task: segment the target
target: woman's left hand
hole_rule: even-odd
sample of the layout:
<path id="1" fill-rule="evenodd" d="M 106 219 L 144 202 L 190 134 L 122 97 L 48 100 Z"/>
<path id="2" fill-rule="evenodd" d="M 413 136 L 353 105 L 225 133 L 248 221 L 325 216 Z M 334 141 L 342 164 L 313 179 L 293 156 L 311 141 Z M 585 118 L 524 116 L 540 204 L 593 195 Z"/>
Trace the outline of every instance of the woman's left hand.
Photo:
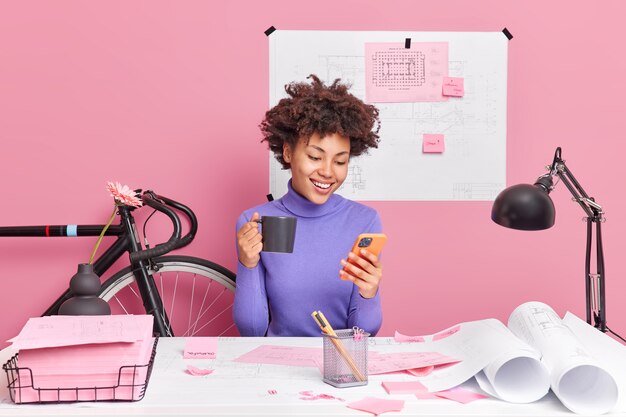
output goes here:
<path id="1" fill-rule="evenodd" d="M 382 265 L 377 256 L 362 248 L 360 257 L 351 252 L 348 254 L 349 262 L 344 259 L 340 260 L 345 269 L 340 270 L 340 278 L 343 280 L 351 280 L 359 289 L 360 295 L 365 298 L 373 298 L 377 293 L 382 277 Z"/>

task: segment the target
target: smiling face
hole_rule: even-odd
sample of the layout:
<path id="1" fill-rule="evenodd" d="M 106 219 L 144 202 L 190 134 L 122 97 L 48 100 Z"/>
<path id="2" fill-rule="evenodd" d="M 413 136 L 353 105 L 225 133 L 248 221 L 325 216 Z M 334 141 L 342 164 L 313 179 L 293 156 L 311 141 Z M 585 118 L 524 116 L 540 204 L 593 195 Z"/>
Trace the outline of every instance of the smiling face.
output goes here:
<path id="1" fill-rule="evenodd" d="M 292 174 L 292 187 L 296 192 L 315 204 L 323 204 L 340 187 L 347 177 L 350 152 L 350 138 L 335 134 L 328 135 L 323 138 L 316 133 L 307 140 L 303 138 L 299 140 L 294 149 L 286 143 L 283 148 L 283 157 L 290 166 Z"/>

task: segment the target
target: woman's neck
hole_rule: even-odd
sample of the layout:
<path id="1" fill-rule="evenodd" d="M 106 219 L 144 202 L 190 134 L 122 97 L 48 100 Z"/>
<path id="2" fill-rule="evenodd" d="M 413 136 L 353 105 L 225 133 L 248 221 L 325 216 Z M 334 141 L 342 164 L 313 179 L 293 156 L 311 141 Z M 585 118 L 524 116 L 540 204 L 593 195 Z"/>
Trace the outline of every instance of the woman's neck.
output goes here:
<path id="1" fill-rule="evenodd" d="M 292 186 L 291 180 L 289 180 L 288 187 L 288 191 L 281 199 L 282 202 L 286 209 L 298 216 L 303 217 L 319 217 L 335 211 L 345 200 L 344 198 L 336 194 L 332 194 L 325 203 L 321 204 L 314 203 L 299 194 Z"/>

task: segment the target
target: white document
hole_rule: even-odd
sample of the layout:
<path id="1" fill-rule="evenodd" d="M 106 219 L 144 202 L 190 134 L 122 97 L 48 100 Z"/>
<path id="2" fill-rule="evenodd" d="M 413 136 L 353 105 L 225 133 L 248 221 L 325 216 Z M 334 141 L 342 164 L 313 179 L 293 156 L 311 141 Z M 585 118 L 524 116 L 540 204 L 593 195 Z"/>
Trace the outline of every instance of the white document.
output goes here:
<path id="1" fill-rule="evenodd" d="M 284 86 L 291 82 L 307 82 L 306 76 L 315 74 L 328 84 L 339 78 L 352 85 L 350 92 L 361 99 L 365 99 L 365 44 L 370 43 L 398 43 L 403 49 L 406 38 L 411 38 L 412 43 L 444 42 L 448 44 L 448 76 L 464 78 L 465 93 L 463 97 L 450 97 L 444 102 L 418 102 L 372 103 L 379 109 L 381 123 L 379 148 L 370 150 L 369 154 L 351 159 L 347 179 L 338 191 L 344 197 L 356 200 L 394 200 L 491 201 L 505 187 L 506 177 L 507 39 L 501 32 L 423 32 L 383 31 L 317 31 L 277 30 L 269 36 L 270 72 L 270 107 L 286 96 Z M 285 194 L 291 173 L 283 169 L 270 152 L 270 191 L 276 199 Z M 442 153 L 422 153 L 424 134 L 444 134 L 446 150 Z"/>
<path id="2" fill-rule="evenodd" d="M 615 380 L 585 348 L 572 331 L 548 305 L 538 302 L 528 302 L 517 307 L 510 316 L 508 326 L 514 334 L 538 350 L 542 355 L 542 361 L 549 370 L 551 387 L 554 393 L 564 405 L 572 411 L 578 413 L 603 414 L 613 409 L 617 402 L 618 396 L 618 388 Z"/>
<path id="3" fill-rule="evenodd" d="M 626 411 L 626 346 L 608 336 L 568 311 L 563 318 L 563 323 L 570 328 L 580 342 L 589 353 L 600 362 L 604 369 L 608 371 L 616 381 L 619 388 L 616 410 L 622 411 Z"/>

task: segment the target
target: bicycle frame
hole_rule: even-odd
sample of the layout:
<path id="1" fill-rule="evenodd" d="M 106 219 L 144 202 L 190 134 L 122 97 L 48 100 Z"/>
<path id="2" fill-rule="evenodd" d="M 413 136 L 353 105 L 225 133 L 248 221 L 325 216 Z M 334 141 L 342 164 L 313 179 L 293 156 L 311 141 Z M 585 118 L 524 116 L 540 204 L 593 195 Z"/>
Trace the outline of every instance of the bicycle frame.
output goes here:
<path id="1" fill-rule="evenodd" d="M 124 253 L 128 252 L 131 265 L 143 303 L 146 313 L 154 315 L 154 331 L 163 336 L 173 336 L 167 316 L 163 308 L 162 301 L 150 272 L 151 268 L 151 258 L 162 255 L 174 249 L 188 245 L 193 239 L 197 230 L 197 220 L 194 213 L 187 207 L 170 199 L 156 195 L 150 191 L 142 193 L 142 199 L 145 204 L 167 215 L 173 223 L 174 230 L 168 242 L 157 245 L 153 248 L 144 249 L 141 244 L 134 219 L 131 212 L 135 208 L 128 206 L 118 206 L 118 212 L 120 219 L 120 224 L 110 226 L 104 235 L 118 237 L 94 263 L 94 272 L 101 277 Z M 47 225 L 45 226 L 16 226 L 0 227 L 0 237 L 76 237 L 99 236 L 106 225 Z M 68 288 L 42 315 L 50 315 L 57 314 L 59 308 L 62 303 L 74 295 Z M 177 214 L 170 207 L 182 211 L 190 221 L 190 232 L 181 239 L 181 231 L 180 220 Z"/>

